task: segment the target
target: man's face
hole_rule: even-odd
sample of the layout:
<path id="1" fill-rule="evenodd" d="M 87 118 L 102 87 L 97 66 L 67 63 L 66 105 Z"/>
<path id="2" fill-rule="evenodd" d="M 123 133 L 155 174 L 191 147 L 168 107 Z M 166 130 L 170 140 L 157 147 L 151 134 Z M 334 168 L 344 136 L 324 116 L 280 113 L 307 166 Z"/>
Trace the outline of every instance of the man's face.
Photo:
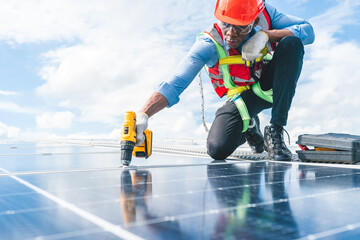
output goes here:
<path id="1" fill-rule="evenodd" d="M 228 47 L 233 48 L 238 48 L 241 44 L 248 36 L 253 28 L 257 23 L 258 18 L 257 20 L 246 26 L 238 26 L 229 24 L 222 22 L 221 21 L 219 25 L 223 32 L 224 39 Z"/>

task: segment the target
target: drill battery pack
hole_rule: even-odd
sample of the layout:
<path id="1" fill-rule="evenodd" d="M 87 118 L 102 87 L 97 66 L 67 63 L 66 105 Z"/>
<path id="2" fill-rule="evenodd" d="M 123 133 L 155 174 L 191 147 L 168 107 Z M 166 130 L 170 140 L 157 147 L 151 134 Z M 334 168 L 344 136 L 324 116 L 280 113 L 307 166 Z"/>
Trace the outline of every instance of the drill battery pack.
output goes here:
<path id="1" fill-rule="evenodd" d="M 132 154 L 133 156 L 138 157 L 145 158 L 147 159 L 152 153 L 152 131 L 151 131 L 147 129 L 144 132 L 145 137 L 145 141 L 144 142 L 141 146 L 135 147 L 134 148 Z"/>
<path id="2" fill-rule="evenodd" d="M 300 160 L 304 162 L 318 162 L 339 163 L 343 163 L 354 164 L 360 162 L 360 136 L 347 134 L 337 133 L 328 133 L 324 134 L 304 134 L 299 136 L 297 143 L 302 150 L 296 151 Z M 310 148 L 307 146 L 311 146 Z"/>

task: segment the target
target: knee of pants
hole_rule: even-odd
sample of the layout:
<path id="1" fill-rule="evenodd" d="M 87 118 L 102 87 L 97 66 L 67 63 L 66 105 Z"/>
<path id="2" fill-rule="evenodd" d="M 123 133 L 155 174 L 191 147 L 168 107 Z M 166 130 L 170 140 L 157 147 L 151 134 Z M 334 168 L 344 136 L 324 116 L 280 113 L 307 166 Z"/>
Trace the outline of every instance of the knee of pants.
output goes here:
<path id="1" fill-rule="evenodd" d="M 231 153 L 232 152 L 228 153 L 229 151 L 226 146 L 219 141 L 214 141 L 208 140 L 207 143 L 207 151 L 210 156 L 211 157 L 216 160 L 223 160 L 227 158 Z"/>
<path id="2" fill-rule="evenodd" d="M 287 52 L 288 51 L 293 51 L 296 53 L 304 53 L 304 48 L 303 43 L 302 43 L 300 38 L 293 36 L 286 36 L 280 40 L 277 46 L 277 48 L 285 48 Z"/>

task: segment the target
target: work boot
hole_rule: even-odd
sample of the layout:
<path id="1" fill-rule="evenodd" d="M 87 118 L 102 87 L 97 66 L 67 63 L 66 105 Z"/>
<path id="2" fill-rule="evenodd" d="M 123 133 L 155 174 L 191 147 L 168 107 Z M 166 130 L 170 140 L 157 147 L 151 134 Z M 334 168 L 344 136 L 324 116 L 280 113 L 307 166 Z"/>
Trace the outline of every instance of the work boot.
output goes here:
<path id="1" fill-rule="evenodd" d="M 245 137 L 247 142 L 251 149 L 253 153 L 262 153 L 264 150 L 264 138 L 260 130 L 260 122 L 258 116 L 256 116 L 251 119 L 248 130 L 245 133 Z"/>
<path id="2" fill-rule="evenodd" d="M 265 149 L 268 153 L 268 155 L 269 159 L 279 161 L 291 161 L 292 155 L 291 151 L 287 148 L 284 142 L 283 137 L 283 131 L 284 131 L 283 127 L 274 125 L 269 125 L 271 126 L 266 126 L 264 130 L 264 141 Z"/>

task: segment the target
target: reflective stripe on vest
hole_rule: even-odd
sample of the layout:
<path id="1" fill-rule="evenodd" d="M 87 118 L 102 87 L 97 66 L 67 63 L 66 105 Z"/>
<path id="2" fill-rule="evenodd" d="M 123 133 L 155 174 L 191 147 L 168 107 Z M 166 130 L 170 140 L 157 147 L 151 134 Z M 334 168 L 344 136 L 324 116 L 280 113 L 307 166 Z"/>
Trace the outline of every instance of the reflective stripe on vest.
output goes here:
<path id="1" fill-rule="evenodd" d="M 258 27 L 259 25 L 262 29 L 263 30 L 270 30 L 272 29 L 270 16 L 269 15 L 266 9 L 266 7 L 260 15 L 259 14 L 259 18 Z M 270 52 L 274 51 L 275 45 L 268 42 L 267 45 L 268 51 Z"/>
<path id="2" fill-rule="evenodd" d="M 213 82 L 212 83 L 212 84 L 214 88 L 219 87 L 224 87 L 224 84 L 220 84 L 219 82 L 215 81 Z"/>

